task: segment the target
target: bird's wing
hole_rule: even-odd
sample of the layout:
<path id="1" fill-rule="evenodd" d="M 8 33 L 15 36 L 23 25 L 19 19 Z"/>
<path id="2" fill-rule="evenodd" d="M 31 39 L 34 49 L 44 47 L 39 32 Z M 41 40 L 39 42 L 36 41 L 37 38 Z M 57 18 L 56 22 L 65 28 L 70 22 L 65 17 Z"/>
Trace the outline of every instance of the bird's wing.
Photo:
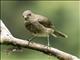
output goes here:
<path id="1" fill-rule="evenodd" d="M 45 27 L 49 28 L 53 28 L 53 24 L 48 20 L 48 18 L 41 16 L 43 17 L 40 17 L 38 21 L 39 21 L 39 23 Z"/>

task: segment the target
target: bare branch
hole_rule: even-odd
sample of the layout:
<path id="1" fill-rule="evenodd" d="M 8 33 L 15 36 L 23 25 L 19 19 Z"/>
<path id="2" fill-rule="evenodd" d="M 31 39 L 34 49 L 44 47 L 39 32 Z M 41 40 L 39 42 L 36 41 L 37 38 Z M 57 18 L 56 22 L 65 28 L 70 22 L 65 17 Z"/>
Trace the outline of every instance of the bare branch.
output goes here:
<path id="1" fill-rule="evenodd" d="M 17 46 L 18 45 L 24 48 L 29 48 L 29 49 L 32 49 L 37 51 L 39 51 L 49 55 L 51 55 L 57 57 L 59 60 L 80 60 L 80 59 L 75 56 L 72 55 L 65 52 L 64 52 L 52 47 L 44 46 L 46 45 L 38 44 L 38 43 L 31 42 L 29 43 L 29 41 L 13 37 L 13 35 L 11 34 L 7 27 L 4 25 L 4 23 L 0 20 L 1 26 L 0 26 L 1 30 L 0 31 L 1 34 L 0 34 L 1 37 L 0 37 L 0 44 L 4 44 L 7 45 L 8 44 L 9 45 L 10 44 L 10 45 L 14 45 Z M 29 44 L 28 43 L 29 43 Z"/>

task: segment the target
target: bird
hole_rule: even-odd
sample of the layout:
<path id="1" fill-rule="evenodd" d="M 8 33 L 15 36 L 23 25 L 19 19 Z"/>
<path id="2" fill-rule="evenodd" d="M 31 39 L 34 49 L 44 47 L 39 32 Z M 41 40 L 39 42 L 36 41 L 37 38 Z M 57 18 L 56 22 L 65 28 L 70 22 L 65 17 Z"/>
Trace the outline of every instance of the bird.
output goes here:
<path id="1" fill-rule="evenodd" d="M 69 37 L 65 34 L 57 30 L 50 20 L 46 17 L 42 15 L 35 13 L 30 10 L 27 10 L 23 12 L 22 15 L 24 19 L 24 23 L 26 30 L 27 28 L 27 32 L 28 32 L 35 37 L 47 37 L 48 47 L 50 45 L 49 40 L 49 36 L 51 35 L 55 37 L 60 37 L 58 36 L 65 38 Z M 33 39 L 32 37 L 31 41 Z"/>

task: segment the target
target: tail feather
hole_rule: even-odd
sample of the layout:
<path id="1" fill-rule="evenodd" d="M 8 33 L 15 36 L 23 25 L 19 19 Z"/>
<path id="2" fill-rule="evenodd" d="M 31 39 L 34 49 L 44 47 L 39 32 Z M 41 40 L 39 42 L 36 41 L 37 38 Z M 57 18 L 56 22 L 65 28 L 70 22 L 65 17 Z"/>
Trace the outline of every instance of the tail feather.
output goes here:
<path id="1" fill-rule="evenodd" d="M 58 36 L 66 38 L 69 37 L 65 34 L 59 31 L 54 31 L 52 35 L 55 37 L 60 37 Z"/>

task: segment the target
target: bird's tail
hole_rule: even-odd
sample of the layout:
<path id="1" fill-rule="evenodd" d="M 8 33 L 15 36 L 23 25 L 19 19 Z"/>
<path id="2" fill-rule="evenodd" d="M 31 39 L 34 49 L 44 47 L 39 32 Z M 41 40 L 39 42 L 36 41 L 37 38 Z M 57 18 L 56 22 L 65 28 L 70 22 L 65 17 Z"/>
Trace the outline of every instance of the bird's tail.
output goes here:
<path id="1" fill-rule="evenodd" d="M 60 37 L 58 36 L 66 38 L 69 37 L 65 34 L 59 31 L 54 31 L 51 35 L 55 37 Z"/>

